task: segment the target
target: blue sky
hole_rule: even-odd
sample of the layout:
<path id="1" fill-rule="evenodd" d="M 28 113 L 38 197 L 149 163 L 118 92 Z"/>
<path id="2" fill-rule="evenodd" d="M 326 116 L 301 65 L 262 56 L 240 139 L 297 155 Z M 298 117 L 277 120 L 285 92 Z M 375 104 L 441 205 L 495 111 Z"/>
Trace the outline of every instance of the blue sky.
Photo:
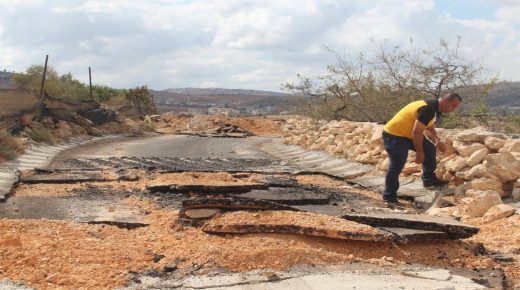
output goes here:
<path id="1" fill-rule="evenodd" d="M 439 10 L 448 13 L 454 17 L 460 19 L 483 19 L 492 21 L 496 19 L 494 13 L 498 6 L 496 2 L 488 0 L 435 0 L 436 3 Z"/>
<path id="2" fill-rule="evenodd" d="M 461 51 L 467 59 L 480 59 L 486 70 L 486 76 L 495 76 L 507 80 L 520 80 L 520 1 L 514 0 L 435 0 L 219 0 L 168 1 L 140 0 L 127 1 L 119 0 L 53 0 L 0 0 L 0 70 L 22 71 L 32 64 L 43 63 L 46 54 L 50 54 L 50 64 L 61 73 L 70 72 L 86 82 L 89 65 L 93 70 L 94 83 L 120 87 L 131 87 L 145 84 L 155 89 L 178 87 L 216 87 L 279 90 L 281 83 L 293 81 L 297 74 L 316 76 L 324 73 L 327 65 L 334 63 L 335 58 L 324 46 L 339 52 L 356 53 L 374 51 L 374 43 L 385 41 L 392 45 L 404 45 L 413 37 L 415 45 L 426 46 L 436 43 L 442 38 L 452 43 L 460 36 L 462 40 Z"/>

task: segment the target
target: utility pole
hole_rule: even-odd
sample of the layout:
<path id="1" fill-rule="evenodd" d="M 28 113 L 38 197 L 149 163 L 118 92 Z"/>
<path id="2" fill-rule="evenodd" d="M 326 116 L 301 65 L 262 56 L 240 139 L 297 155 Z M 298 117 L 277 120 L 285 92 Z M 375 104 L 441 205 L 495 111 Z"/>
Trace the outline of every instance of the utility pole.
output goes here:
<path id="1" fill-rule="evenodd" d="M 93 99 L 92 86 L 91 68 L 90 66 L 89 68 L 89 79 L 90 95 L 90 99 Z"/>
<path id="2" fill-rule="evenodd" d="M 41 100 L 43 98 L 44 84 L 45 84 L 46 74 L 47 67 L 49 55 L 46 55 L 46 58 L 43 72 L 41 86 L 40 93 L 39 95 Z"/>

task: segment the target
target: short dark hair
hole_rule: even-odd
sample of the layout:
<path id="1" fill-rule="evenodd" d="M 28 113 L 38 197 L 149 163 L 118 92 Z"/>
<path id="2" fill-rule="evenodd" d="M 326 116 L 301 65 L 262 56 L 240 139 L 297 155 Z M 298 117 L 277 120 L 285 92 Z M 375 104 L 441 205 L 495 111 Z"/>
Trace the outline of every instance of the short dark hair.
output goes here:
<path id="1" fill-rule="evenodd" d="M 456 93 L 452 92 L 448 93 L 441 98 L 448 100 L 450 102 L 456 99 L 458 99 L 461 103 L 462 101 L 462 99 L 460 95 Z"/>

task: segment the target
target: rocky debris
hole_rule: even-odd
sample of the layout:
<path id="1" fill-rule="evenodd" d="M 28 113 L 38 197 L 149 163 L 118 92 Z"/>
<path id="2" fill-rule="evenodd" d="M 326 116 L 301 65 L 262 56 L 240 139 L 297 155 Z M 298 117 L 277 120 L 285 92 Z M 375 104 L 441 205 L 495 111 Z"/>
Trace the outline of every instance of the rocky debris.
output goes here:
<path id="1" fill-rule="evenodd" d="M 199 134 L 216 137 L 223 136 L 233 137 L 262 136 L 281 136 L 280 124 L 285 120 L 269 117 L 265 118 L 253 117 L 238 117 L 234 118 L 222 116 L 209 115 L 192 115 L 182 114 L 178 115 L 164 114 L 154 124 L 158 133 L 166 133 L 177 134 L 181 133 L 188 134 Z"/>
<path id="2" fill-rule="evenodd" d="M 224 125 L 213 129 L 209 131 L 204 133 L 209 136 L 219 137 L 244 137 L 252 136 L 256 135 L 242 128 L 237 125 L 229 124 L 224 124 Z"/>
<path id="3" fill-rule="evenodd" d="M 463 196 L 467 190 L 495 190 L 504 198 L 511 196 L 520 200 L 520 186 L 512 186 L 520 177 L 520 140 L 514 138 L 501 133 L 490 132 L 480 126 L 469 130 L 456 130 L 438 129 L 438 134 L 446 145 L 447 149 L 445 154 L 438 154 L 438 161 L 437 174 L 441 179 L 451 180 L 451 184 L 455 186 L 457 194 Z M 339 121 L 335 120 L 329 122 L 301 117 L 295 117 L 288 120 L 282 127 L 283 131 L 283 143 L 298 145 L 309 150 L 322 150 L 350 161 L 374 164 L 374 171 L 369 175 L 384 175 L 389 162 L 381 137 L 382 125 L 366 122 L 352 122 L 344 120 Z M 414 153 L 411 152 L 403 170 L 403 175 L 419 177 L 421 168 L 414 163 Z"/>

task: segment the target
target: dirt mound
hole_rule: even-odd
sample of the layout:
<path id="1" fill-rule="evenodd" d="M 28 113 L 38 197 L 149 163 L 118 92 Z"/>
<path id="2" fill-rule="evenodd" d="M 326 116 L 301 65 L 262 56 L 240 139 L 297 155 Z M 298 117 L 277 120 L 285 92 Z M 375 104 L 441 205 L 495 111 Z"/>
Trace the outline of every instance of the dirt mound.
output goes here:
<path id="1" fill-rule="evenodd" d="M 271 117 L 262 118 L 258 117 L 238 117 L 234 118 L 222 116 L 194 115 L 164 115 L 155 123 L 156 131 L 163 133 L 176 133 L 183 132 L 204 133 L 213 131 L 220 127 L 233 126 L 241 128 L 254 134 L 260 136 L 282 136 L 281 125 L 283 120 L 279 118 Z"/>

